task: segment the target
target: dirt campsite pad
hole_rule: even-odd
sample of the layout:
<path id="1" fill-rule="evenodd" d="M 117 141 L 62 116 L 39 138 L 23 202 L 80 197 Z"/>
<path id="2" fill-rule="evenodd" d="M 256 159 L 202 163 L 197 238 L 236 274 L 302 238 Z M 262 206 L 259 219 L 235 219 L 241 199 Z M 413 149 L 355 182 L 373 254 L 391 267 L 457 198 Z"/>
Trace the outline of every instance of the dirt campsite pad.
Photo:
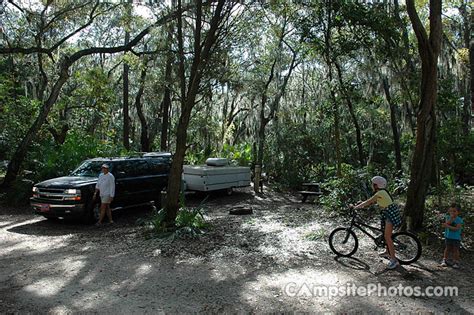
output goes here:
<path id="1" fill-rule="evenodd" d="M 28 208 L 0 208 L 0 313 L 41 313 L 62 314 L 82 312 L 115 313 L 237 312 L 314 311 L 347 312 L 443 312 L 468 313 L 474 310 L 474 287 L 472 273 L 472 251 L 462 251 L 462 269 L 440 268 L 439 261 L 442 245 L 440 241 L 425 247 L 420 262 L 391 271 L 385 269 L 386 260 L 378 257 L 367 237 L 360 237 L 361 246 L 353 258 L 336 258 L 329 248 L 327 241 L 330 230 L 345 222 L 344 218 L 333 217 L 314 204 L 302 204 L 299 197 L 270 192 L 256 197 L 250 189 L 236 191 L 232 196 L 212 195 L 206 203 L 206 218 L 212 226 L 198 239 L 152 239 L 144 237 L 143 228 L 136 224 L 136 220 L 147 215 L 151 209 L 143 208 L 115 213 L 116 224 L 100 228 L 61 221 L 52 222 L 32 214 Z M 394 294 L 393 289 L 383 296 L 361 294 L 364 288 L 382 287 L 389 289 L 401 286 L 415 288 L 458 286 L 458 296 L 420 297 Z M 237 216 L 227 214 L 235 206 L 252 207 L 254 214 Z M 317 288 L 327 288 L 327 292 L 335 293 L 334 289 L 350 291 L 352 286 L 356 289 L 355 296 L 340 294 L 332 296 Z M 199 198 L 192 198 L 187 205 L 199 204 Z"/>

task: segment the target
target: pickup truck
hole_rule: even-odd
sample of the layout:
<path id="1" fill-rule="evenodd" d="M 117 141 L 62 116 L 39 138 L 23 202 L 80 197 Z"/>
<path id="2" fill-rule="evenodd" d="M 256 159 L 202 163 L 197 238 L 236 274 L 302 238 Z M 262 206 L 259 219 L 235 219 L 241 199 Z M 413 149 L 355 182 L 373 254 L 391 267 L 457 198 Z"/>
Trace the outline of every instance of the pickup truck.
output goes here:
<path id="1" fill-rule="evenodd" d="M 30 202 L 34 212 L 49 219 L 67 218 L 78 219 L 84 222 L 92 222 L 98 220 L 99 208 L 99 200 L 93 200 L 93 196 L 98 177 L 101 171 L 101 165 L 105 163 L 109 165 L 109 171 L 114 175 L 116 184 L 115 196 L 111 206 L 111 210 L 134 207 L 155 201 L 159 203 L 161 191 L 166 189 L 171 162 L 171 153 L 148 153 L 141 157 L 115 158 L 96 158 L 87 160 L 81 163 L 72 173 L 67 176 L 51 179 L 35 184 L 33 188 L 33 195 Z"/>

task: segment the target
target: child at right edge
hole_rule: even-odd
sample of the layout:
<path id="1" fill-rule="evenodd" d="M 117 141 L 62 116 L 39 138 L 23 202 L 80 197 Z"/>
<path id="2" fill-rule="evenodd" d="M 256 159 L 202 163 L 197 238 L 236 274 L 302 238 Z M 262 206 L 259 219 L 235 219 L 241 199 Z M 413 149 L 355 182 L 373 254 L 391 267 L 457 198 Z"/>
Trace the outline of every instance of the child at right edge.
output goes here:
<path id="1" fill-rule="evenodd" d="M 445 228 L 444 236 L 445 234 L 445 247 L 443 259 L 440 265 L 444 267 L 448 266 L 448 260 L 452 257 L 452 267 L 458 270 L 460 261 L 460 255 L 459 250 L 460 248 L 463 219 L 459 217 L 460 207 L 455 204 L 451 204 L 448 210 L 448 213 L 445 218 L 445 222 L 441 226 Z"/>

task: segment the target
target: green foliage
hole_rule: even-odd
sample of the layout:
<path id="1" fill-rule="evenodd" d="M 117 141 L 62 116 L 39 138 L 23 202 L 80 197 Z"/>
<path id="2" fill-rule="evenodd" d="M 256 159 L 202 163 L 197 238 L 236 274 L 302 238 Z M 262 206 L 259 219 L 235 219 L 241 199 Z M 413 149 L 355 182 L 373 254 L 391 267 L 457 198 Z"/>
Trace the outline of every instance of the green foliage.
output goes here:
<path id="1" fill-rule="evenodd" d="M 443 113 L 438 124 L 438 153 L 443 171 L 447 174 L 456 174 L 459 181 L 463 181 L 465 177 L 474 176 L 474 144 L 474 132 L 471 128 L 467 134 L 463 129 L 463 124 L 458 114 L 462 109 L 463 104 L 461 99 L 454 86 L 454 78 L 449 79 L 440 80 L 439 103 L 439 110 Z"/>
<path id="2" fill-rule="evenodd" d="M 138 220 L 139 224 L 144 226 L 147 234 L 151 237 L 157 237 L 162 238 L 167 237 L 190 238 L 195 238 L 202 234 L 209 224 L 205 220 L 203 215 L 204 205 L 206 198 L 196 207 L 189 208 L 184 205 L 184 199 L 181 200 L 181 207 L 175 220 L 175 228 L 169 228 L 165 222 L 166 210 L 162 209 L 158 210 L 154 207 L 152 214 L 147 218 Z"/>
<path id="3" fill-rule="evenodd" d="M 439 186 L 434 189 L 432 194 L 427 197 L 424 218 L 424 224 L 429 232 L 433 234 L 442 235 L 443 228 L 441 226 L 442 223 L 449 207 L 452 203 L 456 203 L 461 209 L 460 215 L 467 224 L 463 230 L 463 235 L 467 236 L 472 226 L 470 223 L 474 218 L 474 187 L 469 187 L 465 188 L 456 184 L 453 175 L 446 175 L 441 177 Z"/>
<path id="4" fill-rule="evenodd" d="M 289 117 L 290 113 L 281 114 L 283 122 L 276 128 L 274 133 L 269 134 L 267 150 L 265 153 L 265 168 L 267 173 L 284 188 L 296 189 L 300 188 L 301 183 L 308 181 L 318 181 L 324 177 L 325 169 L 327 165 L 326 154 L 326 149 L 321 135 L 329 128 L 328 124 L 321 122 L 310 123 L 306 126 L 294 121 Z"/>
<path id="5" fill-rule="evenodd" d="M 97 133 L 100 135 L 106 135 L 111 132 L 115 132 L 117 122 L 108 114 L 113 106 L 117 96 L 112 88 L 112 85 L 105 69 L 92 66 L 85 65 L 75 72 L 69 83 L 64 89 L 64 91 L 50 115 L 50 125 L 56 127 L 61 127 L 65 122 L 72 128 L 79 129 L 83 131 L 87 130 L 90 135 Z"/>
<path id="6" fill-rule="evenodd" d="M 21 137 L 25 134 L 37 113 L 39 106 L 39 102 L 36 100 L 30 99 L 22 95 L 22 90 L 13 73 L 9 77 L 8 73 L 1 73 L 0 78 L 0 160 L 7 160 L 15 148 L 15 146 L 21 139 Z M 2 64 L 0 60 L 0 70 L 3 70 Z"/>
<path id="7" fill-rule="evenodd" d="M 204 164 L 206 160 L 209 156 L 209 154 L 205 152 L 205 150 L 196 151 L 188 150 L 186 153 L 185 161 L 187 164 L 194 165 Z"/>
<path id="8" fill-rule="evenodd" d="M 190 143 L 190 147 L 187 152 L 186 160 L 192 164 L 203 164 L 207 158 L 217 156 L 218 146 L 216 145 L 219 141 L 219 133 L 220 123 L 216 114 L 210 111 L 211 107 L 207 107 L 205 110 L 201 108 L 196 108 L 196 112 L 192 119 L 188 128 L 188 143 Z"/>
<path id="9" fill-rule="evenodd" d="M 137 220 L 137 224 L 144 226 L 148 235 L 153 236 L 168 236 L 169 234 L 166 228 L 165 219 L 166 213 L 164 209 L 157 210 L 154 206 L 152 212 L 149 217 L 145 218 L 141 218 Z"/>
<path id="10" fill-rule="evenodd" d="M 323 190 L 328 192 L 320 198 L 321 205 L 322 204 L 331 211 L 342 211 L 346 210 L 349 204 L 368 198 L 372 192 L 370 192 L 366 183 L 371 179 L 365 174 L 361 174 L 353 167 L 347 164 L 343 164 L 341 177 L 336 176 L 336 172 L 335 168 L 330 168 L 328 176 L 322 185 Z"/>
<path id="11" fill-rule="evenodd" d="M 438 187 L 435 187 L 432 192 L 432 199 L 431 201 L 433 206 L 441 206 L 447 209 L 448 206 L 453 202 L 457 204 L 462 208 L 467 209 L 474 209 L 473 204 L 474 200 L 472 200 L 472 197 L 468 195 L 472 191 L 472 187 L 468 188 L 465 188 L 456 184 L 454 176 L 450 174 L 448 175 L 442 176 Z"/>
<path id="12" fill-rule="evenodd" d="M 230 163 L 239 165 L 240 166 L 250 166 L 252 159 L 252 149 L 251 145 L 246 143 L 242 143 L 234 146 L 226 144 L 224 144 L 223 148 L 221 153 L 217 153 L 216 151 L 209 148 L 210 147 L 199 150 L 192 150 L 192 148 L 186 152 L 186 163 L 194 165 L 204 164 L 207 158 L 216 156 L 226 158 L 228 159 Z"/>
<path id="13" fill-rule="evenodd" d="M 202 211 L 202 207 L 196 207 L 194 208 L 181 208 L 178 213 L 176 219 L 176 225 L 177 229 L 175 232 L 176 236 L 184 238 L 189 237 L 193 238 L 203 233 L 203 231 L 208 225 L 205 221 Z"/>
<path id="14" fill-rule="evenodd" d="M 389 182 L 389 191 L 391 191 L 393 195 L 393 196 L 403 194 L 407 191 L 410 179 L 408 174 L 405 173 L 401 175 L 403 176 L 395 177 L 392 182 Z"/>
<path id="15" fill-rule="evenodd" d="M 121 147 L 114 144 L 112 142 L 100 140 L 92 136 L 85 134 L 82 132 L 73 130 L 68 135 L 63 145 L 59 146 L 50 141 L 45 141 L 36 145 L 30 155 L 26 168 L 33 172 L 35 182 L 68 174 L 78 166 L 80 162 L 88 158 L 118 156 L 123 155 L 125 152 Z"/>
<path id="16" fill-rule="evenodd" d="M 223 149 L 222 156 L 227 158 L 231 161 L 235 161 L 237 165 L 242 166 L 249 166 L 252 161 L 252 146 L 247 143 L 243 143 L 233 146 L 228 144 L 224 144 Z"/>

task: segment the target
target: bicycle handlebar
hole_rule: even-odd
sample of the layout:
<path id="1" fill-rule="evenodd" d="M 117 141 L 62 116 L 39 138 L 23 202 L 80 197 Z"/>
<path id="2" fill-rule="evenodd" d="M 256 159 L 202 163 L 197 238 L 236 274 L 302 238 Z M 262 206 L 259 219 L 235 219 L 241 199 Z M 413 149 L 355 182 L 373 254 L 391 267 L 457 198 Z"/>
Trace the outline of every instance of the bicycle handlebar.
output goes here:
<path id="1" fill-rule="evenodd" d="M 367 208 L 355 208 L 355 206 L 350 205 L 346 207 L 349 209 L 349 212 L 351 216 L 357 215 L 361 212 L 358 210 L 364 210 L 364 209 L 366 210 Z"/>
<path id="2" fill-rule="evenodd" d="M 364 211 L 365 210 L 370 217 L 372 214 L 372 211 L 368 211 L 370 210 L 374 210 L 373 205 L 370 206 L 366 208 L 358 208 L 352 207 L 349 205 L 348 207 L 347 205 L 348 212 L 351 218 L 357 217 L 361 219 L 366 216 L 365 215 L 361 216 L 362 211 Z M 376 213 L 375 210 L 373 213 Z"/>

